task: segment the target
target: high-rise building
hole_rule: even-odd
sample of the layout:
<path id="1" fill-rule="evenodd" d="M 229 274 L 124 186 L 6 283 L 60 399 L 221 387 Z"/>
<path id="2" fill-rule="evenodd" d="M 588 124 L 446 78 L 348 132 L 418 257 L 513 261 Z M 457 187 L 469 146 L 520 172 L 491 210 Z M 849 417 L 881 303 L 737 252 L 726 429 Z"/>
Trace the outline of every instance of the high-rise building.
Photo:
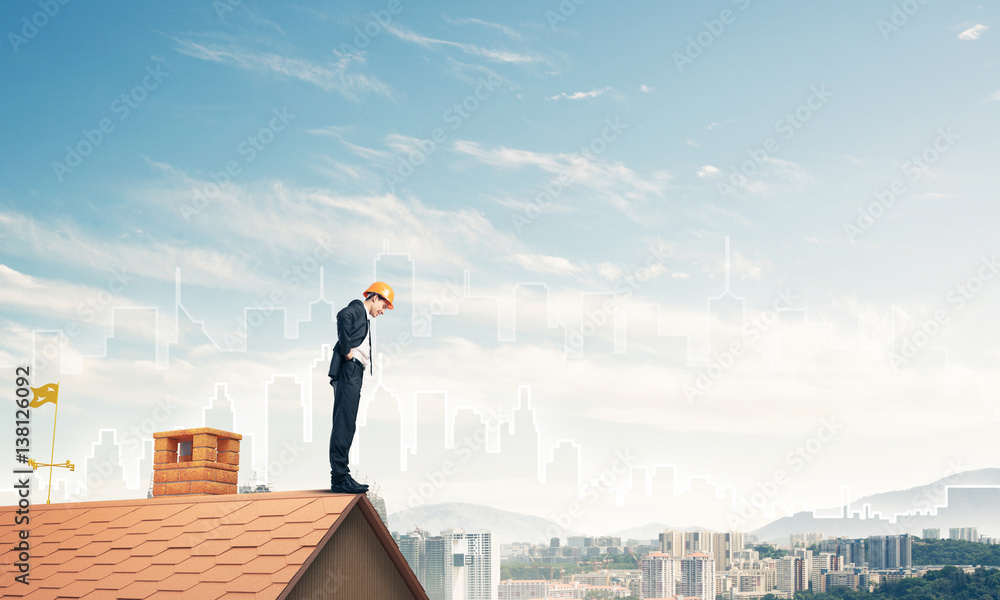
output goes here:
<path id="1" fill-rule="evenodd" d="M 979 542 L 979 537 L 977 527 L 964 527 L 962 528 L 949 528 L 949 539 L 956 540 L 962 540 L 974 542 Z"/>
<path id="2" fill-rule="evenodd" d="M 673 559 L 668 553 L 656 552 L 644 556 L 641 563 L 641 598 L 670 598 L 676 594 L 675 568 Z"/>
<path id="3" fill-rule="evenodd" d="M 670 530 L 666 530 L 659 535 L 660 552 L 664 553 L 675 559 L 681 559 L 684 555 L 684 536 L 683 532 Z"/>
<path id="4" fill-rule="evenodd" d="M 806 589 L 805 564 L 803 559 L 799 557 L 789 556 L 784 556 L 778 564 L 778 581 L 777 588 L 781 597 L 788 598 L 793 598 L 795 593 Z"/>
<path id="5" fill-rule="evenodd" d="M 681 561 L 681 589 L 677 592 L 688 598 L 693 597 L 702 600 L 715 600 L 716 595 L 715 582 L 715 568 L 713 556 L 705 552 L 695 552 L 684 557 Z"/>
<path id="6" fill-rule="evenodd" d="M 398 537 L 397 542 L 403 555 L 431 600 L 497 600 L 500 570 L 498 549 L 492 532 L 468 533 L 461 529 L 449 529 L 436 536 L 431 536 L 422 531 L 415 531 Z"/>
<path id="7" fill-rule="evenodd" d="M 931 539 L 940 539 L 940 528 L 925 528 L 922 532 L 922 539 L 926 540 Z"/>
<path id="8" fill-rule="evenodd" d="M 907 534 L 900 535 L 876 536 L 867 537 L 867 560 L 869 569 L 876 570 L 896 569 L 902 567 L 907 568 L 912 566 L 912 538 Z"/>
<path id="9" fill-rule="evenodd" d="M 813 554 L 811 550 L 802 548 L 798 548 L 791 551 L 790 555 L 799 558 L 803 559 L 803 567 L 806 580 L 803 584 L 807 590 L 809 583 L 809 579 L 813 566 Z"/>
<path id="10" fill-rule="evenodd" d="M 701 530 L 684 532 L 684 555 L 686 556 L 693 553 L 700 552 L 713 556 L 714 554 L 714 532 Z"/>
<path id="11" fill-rule="evenodd" d="M 739 532 L 726 532 L 722 533 L 715 533 L 713 543 L 715 566 L 717 571 L 727 571 L 729 570 L 737 552 L 742 551 L 744 545 L 743 534 Z"/>
<path id="12" fill-rule="evenodd" d="M 840 558 L 840 563 L 844 568 L 848 565 L 853 564 L 858 567 L 862 567 L 865 563 L 865 545 L 864 540 L 860 540 L 840 538 L 834 538 L 832 539 L 824 540 L 820 542 L 820 551 L 837 554 Z"/>
<path id="13" fill-rule="evenodd" d="M 826 579 L 825 576 L 827 573 L 840 570 L 840 558 L 837 554 L 826 552 L 820 552 L 819 555 L 814 557 L 810 571 L 810 585 L 813 593 L 821 593 L 825 592 Z"/>
<path id="14" fill-rule="evenodd" d="M 462 536 L 465 542 L 464 566 L 466 570 L 467 579 L 466 588 L 466 600 L 498 600 L 498 588 L 500 572 L 500 560 L 498 547 L 492 532 L 467 533 L 460 530 L 450 530 L 442 535 Z M 456 564 L 458 559 L 456 555 Z"/>
<path id="15" fill-rule="evenodd" d="M 466 546 L 464 539 L 448 535 L 425 537 L 424 542 L 424 551 L 421 556 L 422 560 L 421 568 L 424 578 L 419 580 L 431 600 L 466 600 L 466 570 L 464 561 Z"/>

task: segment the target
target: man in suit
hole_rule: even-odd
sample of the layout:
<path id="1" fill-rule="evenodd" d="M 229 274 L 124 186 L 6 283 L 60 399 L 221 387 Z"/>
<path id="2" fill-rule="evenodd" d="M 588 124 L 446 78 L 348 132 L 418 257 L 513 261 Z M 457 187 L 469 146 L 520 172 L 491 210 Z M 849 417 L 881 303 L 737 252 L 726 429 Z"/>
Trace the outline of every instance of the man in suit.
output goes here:
<path id="1" fill-rule="evenodd" d="M 337 314 L 338 339 L 334 347 L 329 374 L 334 391 L 334 405 L 329 452 L 331 468 L 331 492 L 355 494 L 366 492 L 369 486 L 357 482 L 351 477 L 348 465 L 350 447 L 355 433 L 364 369 L 372 369 L 370 320 L 393 308 L 394 291 L 385 282 L 374 282 L 364 293 L 364 302 L 356 298 Z"/>

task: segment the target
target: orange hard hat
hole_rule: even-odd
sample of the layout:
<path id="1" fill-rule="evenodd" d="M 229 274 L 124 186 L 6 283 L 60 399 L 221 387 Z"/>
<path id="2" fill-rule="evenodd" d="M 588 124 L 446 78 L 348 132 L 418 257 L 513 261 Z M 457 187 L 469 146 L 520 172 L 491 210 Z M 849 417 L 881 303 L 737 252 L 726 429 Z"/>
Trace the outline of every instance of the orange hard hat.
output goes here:
<path id="1" fill-rule="evenodd" d="M 382 296 L 387 302 L 387 308 L 392 310 L 393 306 L 394 292 L 391 286 L 383 282 L 375 282 L 365 290 L 364 294 L 366 298 L 372 293 Z"/>

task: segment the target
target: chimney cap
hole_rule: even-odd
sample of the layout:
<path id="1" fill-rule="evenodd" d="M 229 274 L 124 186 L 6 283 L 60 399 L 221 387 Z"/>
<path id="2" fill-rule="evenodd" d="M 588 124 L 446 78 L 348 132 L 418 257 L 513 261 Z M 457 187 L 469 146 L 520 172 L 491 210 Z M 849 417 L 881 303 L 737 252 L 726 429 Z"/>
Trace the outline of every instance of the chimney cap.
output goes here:
<path id="1" fill-rule="evenodd" d="M 235 433 L 208 427 L 203 427 L 199 428 L 194 428 L 152 433 L 154 439 L 167 438 L 179 438 L 193 436 L 199 434 L 208 434 L 223 438 L 242 440 L 243 435 Z"/>

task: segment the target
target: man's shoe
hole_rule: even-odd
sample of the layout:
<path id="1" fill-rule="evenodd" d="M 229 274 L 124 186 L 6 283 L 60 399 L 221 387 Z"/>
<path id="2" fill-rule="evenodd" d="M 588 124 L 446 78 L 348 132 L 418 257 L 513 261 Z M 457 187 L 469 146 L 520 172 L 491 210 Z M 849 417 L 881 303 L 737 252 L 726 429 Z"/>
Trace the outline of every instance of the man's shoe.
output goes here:
<path id="1" fill-rule="evenodd" d="M 355 480 L 350 475 L 346 475 L 346 479 L 355 486 L 363 488 L 365 492 L 369 489 L 369 485 L 368 484 L 360 483 Z"/>
<path id="2" fill-rule="evenodd" d="M 348 476 L 335 483 L 331 484 L 331 492 L 336 493 L 354 494 L 365 493 L 367 490 L 367 486 L 362 486 Z"/>

